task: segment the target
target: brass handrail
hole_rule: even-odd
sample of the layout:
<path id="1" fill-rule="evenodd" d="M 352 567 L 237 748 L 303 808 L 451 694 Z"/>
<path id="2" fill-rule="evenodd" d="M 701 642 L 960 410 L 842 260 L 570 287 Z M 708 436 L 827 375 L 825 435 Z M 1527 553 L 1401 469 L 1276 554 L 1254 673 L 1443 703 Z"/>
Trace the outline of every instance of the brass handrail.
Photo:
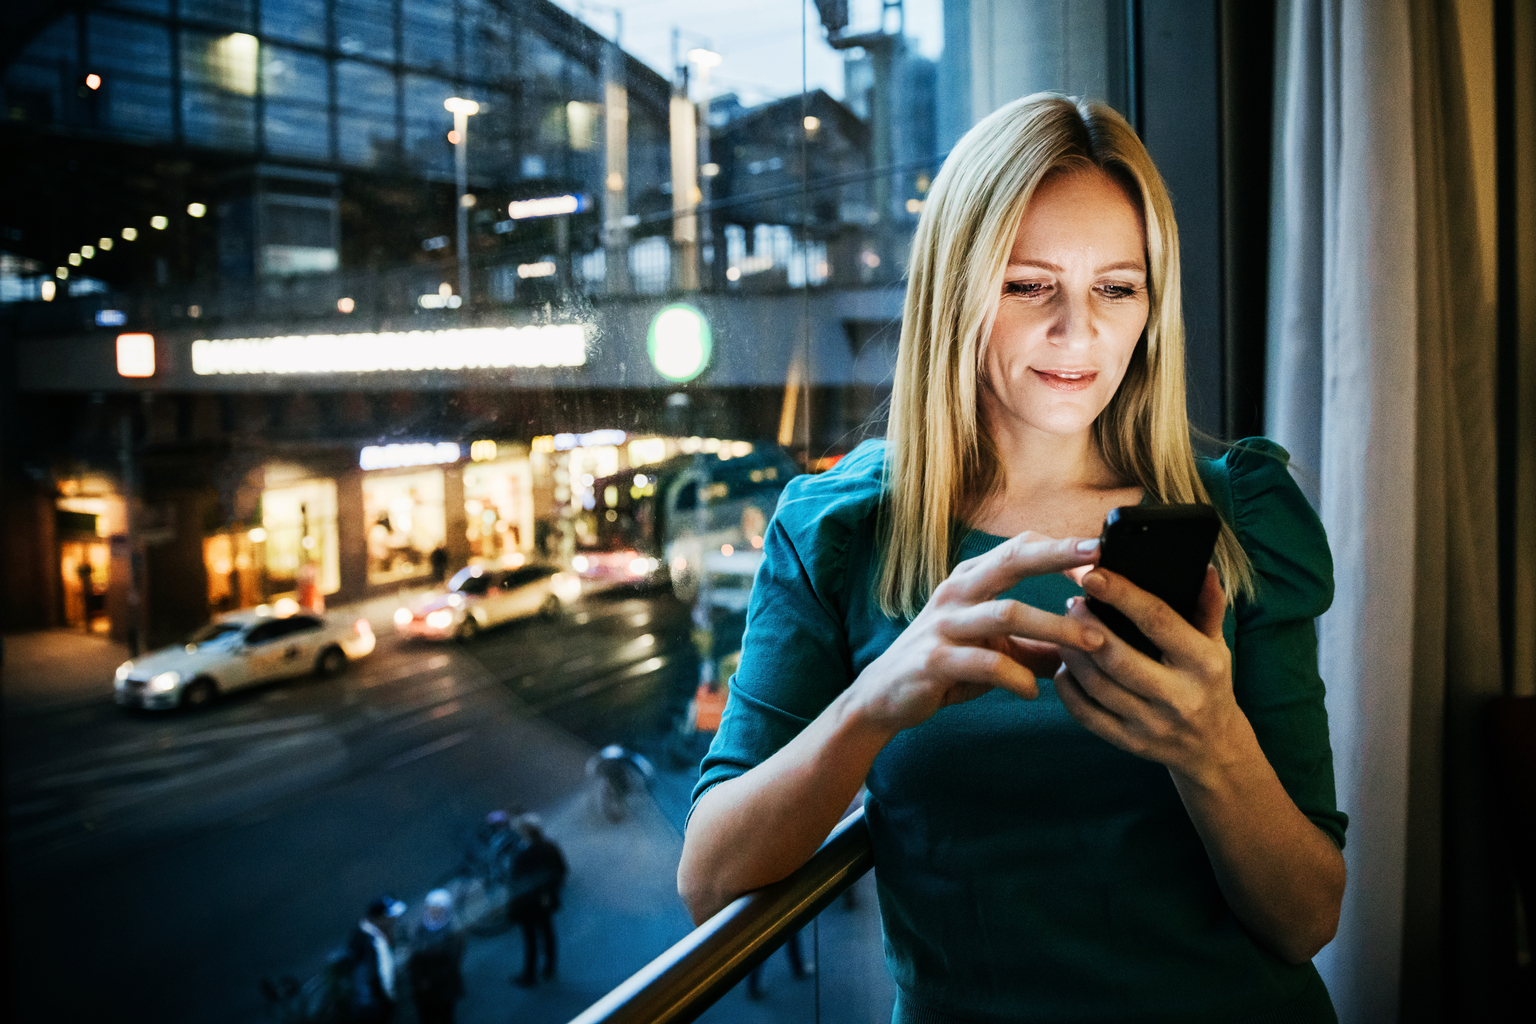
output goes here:
<path id="1" fill-rule="evenodd" d="M 874 866 L 873 851 L 862 807 L 842 820 L 807 863 L 783 880 L 740 897 L 682 939 L 573 1020 L 570 1024 L 684 1024 L 695 1020 L 793 934 L 808 923 L 850 885 Z"/>

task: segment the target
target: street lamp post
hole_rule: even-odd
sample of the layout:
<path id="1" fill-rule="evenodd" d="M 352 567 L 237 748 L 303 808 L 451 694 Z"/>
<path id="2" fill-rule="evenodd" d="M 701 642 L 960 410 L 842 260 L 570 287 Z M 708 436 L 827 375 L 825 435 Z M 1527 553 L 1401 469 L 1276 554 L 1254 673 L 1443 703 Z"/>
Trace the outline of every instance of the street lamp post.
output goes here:
<path id="1" fill-rule="evenodd" d="M 723 261 L 723 256 L 715 242 L 708 208 L 711 200 L 713 175 L 709 173 L 712 168 L 710 149 L 710 69 L 723 63 L 721 55 L 703 47 L 690 50 L 687 55 L 688 59 L 699 68 L 701 96 L 698 133 L 700 180 L 700 197 L 704 211 L 701 217 L 699 234 L 703 244 L 711 246 L 712 256 L 710 275 L 712 279 L 717 279 L 723 272 L 719 269 Z"/>
<path id="2" fill-rule="evenodd" d="M 469 117 L 479 112 L 479 104 L 475 101 L 457 97 L 450 97 L 444 101 L 444 108 L 454 114 L 455 160 L 455 174 L 457 198 L 457 255 L 460 299 L 463 306 L 467 307 L 470 300 L 470 280 L 468 256 L 467 154 L 467 126 Z"/>

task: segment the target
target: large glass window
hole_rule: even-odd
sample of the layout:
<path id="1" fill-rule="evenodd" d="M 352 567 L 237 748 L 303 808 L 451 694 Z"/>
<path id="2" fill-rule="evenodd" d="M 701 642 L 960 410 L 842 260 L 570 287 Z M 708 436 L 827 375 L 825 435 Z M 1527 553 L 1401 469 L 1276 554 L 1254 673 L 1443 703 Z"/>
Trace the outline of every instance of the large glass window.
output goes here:
<path id="1" fill-rule="evenodd" d="M 273 155 L 324 160 L 330 153 L 329 115 L 326 100 L 329 87 L 325 60 L 317 55 L 279 46 L 265 45 L 262 49 L 262 86 L 264 94 L 265 144 L 267 151 Z"/>
<path id="2" fill-rule="evenodd" d="M 255 555 L 261 576 L 257 589 L 263 600 L 274 595 L 297 590 L 305 566 L 314 566 L 321 593 L 332 594 L 340 589 L 337 517 L 337 487 L 333 480 L 315 480 L 267 488 L 260 495 L 260 530 Z"/>
<path id="3" fill-rule="evenodd" d="M 400 0 L 404 27 L 404 44 L 402 58 L 409 65 L 441 72 L 452 73 L 456 71 L 457 35 L 453 5 L 432 0 Z"/>
<path id="4" fill-rule="evenodd" d="M 284 0 L 280 3 L 263 3 L 261 10 L 261 27 L 263 34 L 269 37 L 319 47 L 326 46 L 327 39 L 326 0 Z"/>
<path id="5" fill-rule="evenodd" d="M 184 134 L 187 141 L 195 145 L 244 151 L 255 147 L 255 97 L 257 90 L 259 41 L 249 33 L 237 32 L 216 35 L 185 30 L 181 36 L 180 50 L 183 84 L 182 113 Z"/>
<path id="6" fill-rule="evenodd" d="M 349 56 L 363 56 L 382 61 L 392 61 L 395 56 L 395 3 L 390 0 L 335 0 L 336 47 L 340 52 Z"/>
<path id="7" fill-rule="evenodd" d="M 395 112 L 396 79 L 388 70 L 357 61 L 337 61 L 336 66 L 337 101 L 341 111 L 338 121 L 338 142 L 339 156 L 344 162 L 366 166 L 377 162 L 393 150 L 397 135 Z"/>
<path id="8" fill-rule="evenodd" d="M 363 508 L 366 531 L 368 581 L 373 584 L 387 584 L 429 575 L 432 571 L 433 553 L 445 548 L 447 538 L 444 501 L 444 473 L 439 468 L 412 472 L 367 475 L 363 482 Z"/>
<path id="9" fill-rule="evenodd" d="M 111 128 L 129 135 L 142 135 L 164 140 L 173 135 L 171 77 L 171 36 L 165 24 L 135 19 L 94 14 L 89 17 L 87 46 L 92 70 L 103 77 L 99 90 L 105 121 Z"/>

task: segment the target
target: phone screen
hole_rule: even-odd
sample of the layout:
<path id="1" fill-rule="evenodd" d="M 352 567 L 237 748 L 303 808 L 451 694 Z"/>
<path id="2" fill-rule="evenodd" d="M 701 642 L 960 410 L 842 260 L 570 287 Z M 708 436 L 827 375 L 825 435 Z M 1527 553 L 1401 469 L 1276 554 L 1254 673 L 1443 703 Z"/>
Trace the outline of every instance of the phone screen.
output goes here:
<path id="1" fill-rule="evenodd" d="M 1220 519 L 1214 508 L 1207 504 L 1125 506 L 1109 512 L 1101 538 L 1100 567 L 1116 572 L 1164 601 L 1191 623 L 1198 608 L 1199 597 L 1220 529 Z M 1120 611 L 1096 599 L 1088 598 L 1088 608 L 1114 632 L 1132 646 L 1158 661 L 1162 651 Z"/>

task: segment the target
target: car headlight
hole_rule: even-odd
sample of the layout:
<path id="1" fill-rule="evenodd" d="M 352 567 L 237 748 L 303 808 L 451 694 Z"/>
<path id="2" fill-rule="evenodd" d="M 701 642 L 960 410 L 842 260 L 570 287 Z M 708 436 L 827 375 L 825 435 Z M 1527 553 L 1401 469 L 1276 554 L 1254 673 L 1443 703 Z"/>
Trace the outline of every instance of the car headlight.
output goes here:
<path id="1" fill-rule="evenodd" d="M 149 682 L 148 687 L 151 692 L 164 693 L 173 690 L 180 684 L 182 677 L 181 673 L 174 671 L 167 671 L 154 676 Z"/>
<path id="2" fill-rule="evenodd" d="M 396 625 L 400 627 L 406 626 L 411 622 L 413 617 L 411 611 L 405 607 L 398 608 L 393 616 L 393 620 Z"/>
<path id="3" fill-rule="evenodd" d="M 585 572 L 589 567 L 589 561 L 587 557 L 583 555 L 576 555 L 571 562 L 573 568 L 578 572 Z"/>
<path id="4" fill-rule="evenodd" d="M 115 679 L 120 682 L 127 680 L 132 669 L 132 661 L 122 663 L 116 670 Z"/>
<path id="5" fill-rule="evenodd" d="M 426 616 L 426 621 L 427 625 L 435 629 L 443 629 L 448 627 L 453 621 L 453 613 L 447 609 L 439 609 Z"/>
<path id="6" fill-rule="evenodd" d="M 630 562 L 628 567 L 631 575 L 638 576 L 642 576 L 646 574 L 650 568 L 648 560 L 643 557 L 637 557 Z"/>

